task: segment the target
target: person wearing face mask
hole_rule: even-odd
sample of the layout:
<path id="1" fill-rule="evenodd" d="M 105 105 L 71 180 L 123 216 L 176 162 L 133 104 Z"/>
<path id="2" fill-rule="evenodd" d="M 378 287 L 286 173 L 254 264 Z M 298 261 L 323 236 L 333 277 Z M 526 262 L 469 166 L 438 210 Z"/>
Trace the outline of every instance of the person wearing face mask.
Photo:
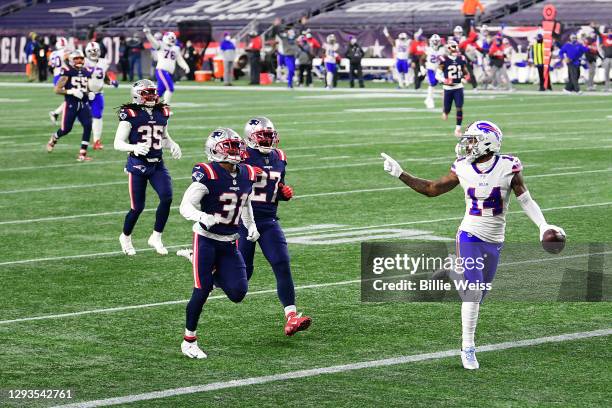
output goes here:
<path id="1" fill-rule="evenodd" d="M 535 41 L 530 47 L 528 55 L 529 55 L 529 62 L 537 68 L 539 80 L 539 91 L 545 91 L 544 60 L 544 53 L 543 34 L 541 33 L 537 33 Z M 550 80 L 548 86 L 548 90 L 552 90 Z"/>
<path id="2" fill-rule="evenodd" d="M 224 65 L 224 86 L 231 86 L 233 77 L 233 66 L 236 55 L 236 47 L 231 37 L 228 32 L 225 32 L 223 40 L 220 45 L 220 49 L 222 54 Z"/>
<path id="3" fill-rule="evenodd" d="M 190 80 L 195 80 L 195 73 L 198 55 L 191 41 L 187 39 L 183 53 L 183 57 L 187 64 L 189 68 L 189 72 L 187 74 L 187 78 Z"/>
<path id="4" fill-rule="evenodd" d="M 582 56 L 590 50 L 579 42 L 576 34 L 571 34 L 568 42 L 564 44 L 560 51 L 559 56 L 567 64 L 568 72 L 568 79 L 564 91 L 569 93 L 571 92 L 580 93 L 579 81 L 580 75 L 580 65 Z"/>
<path id="5" fill-rule="evenodd" d="M 349 71 L 350 87 L 353 88 L 354 84 L 355 78 L 357 78 L 360 88 L 364 88 L 363 74 L 362 69 L 361 61 L 364 56 L 364 52 L 362 48 L 358 43 L 356 37 L 351 37 L 349 41 L 349 45 L 345 54 L 345 56 L 349 61 Z"/>
<path id="6" fill-rule="evenodd" d="M 260 85 L 261 59 L 262 40 L 256 31 L 251 31 L 249 34 L 249 41 L 246 50 L 249 58 L 250 74 L 250 85 Z"/>

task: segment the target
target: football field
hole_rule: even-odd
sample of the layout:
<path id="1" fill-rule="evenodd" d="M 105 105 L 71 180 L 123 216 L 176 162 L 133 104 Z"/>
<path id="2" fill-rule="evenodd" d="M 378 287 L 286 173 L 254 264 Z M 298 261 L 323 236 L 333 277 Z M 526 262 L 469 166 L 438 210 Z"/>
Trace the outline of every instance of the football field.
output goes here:
<path id="1" fill-rule="evenodd" d="M 128 258 L 121 253 L 118 240 L 129 203 L 124 154 L 111 149 L 117 122 L 116 107 L 129 100 L 129 85 L 107 90 L 102 152 L 91 152 L 93 162 L 76 163 L 81 131 L 78 123 L 50 155 L 43 148 L 54 130 L 46 113 L 61 103 L 50 87 L 2 85 L 0 103 L 0 246 L 0 406 L 47 406 L 93 401 L 89 406 L 114 405 L 136 407 L 307 406 L 504 406 L 612 406 L 612 330 L 612 304 L 605 302 L 493 302 L 482 305 L 476 336 L 477 346 L 492 345 L 477 355 L 482 369 L 472 372 L 464 370 L 457 355 L 462 340 L 459 303 L 361 303 L 360 298 L 360 241 L 398 241 L 425 234 L 453 240 L 465 208 L 462 188 L 436 198 L 422 197 L 383 171 L 380 151 L 394 156 L 408 172 L 428 179 L 446 174 L 454 158 L 454 110 L 448 122 L 441 121 L 439 112 L 424 110 L 423 95 L 386 89 L 351 92 L 345 89 L 296 91 L 201 87 L 177 88 L 168 132 L 182 146 L 183 158 L 177 162 L 166 153 L 166 164 L 173 178 L 174 201 L 163 239 L 171 255 L 158 256 L 146 245 L 153 226 L 157 197 L 149 186 L 147 205 L 132 236 L 138 255 Z M 180 216 L 177 205 L 190 182 L 193 163 L 204 161 L 203 142 L 216 126 L 230 127 L 241 133 L 246 121 L 254 115 L 266 115 L 276 124 L 288 162 L 286 182 L 294 187 L 296 198 L 279 204 L 279 218 L 289 240 L 298 309 L 313 318 L 312 328 L 293 337 L 283 336 L 283 311 L 276 296 L 274 275 L 258 249 L 249 294 L 241 304 L 232 303 L 216 288 L 204 307 L 198 331 L 200 345 L 210 356 L 205 360 L 189 360 L 180 353 L 186 306 L 193 284 L 191 264 L 173 253 L 191 243 L 191 224 Z M 573 243 L 609 242 L 612 232 L 612 96 L 597 95 L 467 92 L 464 125 L 481 118 L 497 123 L 505 134 L 501 152 L 517 155 L 524 165 L 525 182 L 550 223 L 563 227 Z M 506 243 L 537 242 L 539 233 L 513 197 L 507 219 Z M 8 400 L 7 391 L 17 389 L 72 389 L 72 400 Z M 499 274 L 512 274 L 513 267 L 500 268 Z"/>

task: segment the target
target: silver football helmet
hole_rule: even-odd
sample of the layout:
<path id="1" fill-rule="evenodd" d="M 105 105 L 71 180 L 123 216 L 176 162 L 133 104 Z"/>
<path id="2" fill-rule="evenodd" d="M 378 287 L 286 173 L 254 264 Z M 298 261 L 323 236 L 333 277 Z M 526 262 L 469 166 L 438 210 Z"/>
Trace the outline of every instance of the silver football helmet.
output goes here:
<path id="1" fill-rule="evenodd" d="M 170 46 L 172 46 L 176 44 L 176 36 L 174 32 L 167 32 L 163 34 L 162 41 L 166 44 Z"/>
<path id="2" fill-rule="evenodd" d="M 157 89 L 155 84 L 151 81 L 147 79 L 143 79 L 138 81 L 133 84 L 131 91 L 132 100 L 135 104 L 144 106 L 151 107 L 155 106 L 159 101 L 159 97 L 157 94 Z"/>
<path id="3" fill-rule="evenodd" d="M 84 66 L 84 55 L 82 51 L 78 49 L 73 51 L 69 53 L 68 59 L 69 65 L 73 67 L 78 69 Z"/>
<path id="4" fill-rule="evenodd" d="M 247 122 L 244 129 L 244 138 L 248 146 L 261 152 L 262 153 L 267 154 L 277 147 L 279 140 L 278 134 L 272 122 L 267 117 L 254 117 Z"/>
<path id="5" fill-rule="evenodd" d="M 496 153 L 500 152 L 503 135 L 499 127 L 492 122 L 488 121 L 477 121 L 470 124 L 457 144 L 455 150 L 458 158 L 466 158 L 470 163 L 483 155 L 490 153 Z"/>
<path id="6" fill-rule="evenodd" d="M 227 162 L 233 164 L 238 164 L 243 160 L 245 153 L 245 144 L 242 138 L 233 130 L 229 128 L 216 128 L 207 138 L 205 144 L 205 152 L 209 161 L 220 162 Z"/>
<path id="7" fill-rule="evenodd" d="M 95 62 L 99 59 L 101 52 L 101 51 L 100 47 L 98 43 L 92 41 L 87 44 L 85 51 L 87 58 Z"/>

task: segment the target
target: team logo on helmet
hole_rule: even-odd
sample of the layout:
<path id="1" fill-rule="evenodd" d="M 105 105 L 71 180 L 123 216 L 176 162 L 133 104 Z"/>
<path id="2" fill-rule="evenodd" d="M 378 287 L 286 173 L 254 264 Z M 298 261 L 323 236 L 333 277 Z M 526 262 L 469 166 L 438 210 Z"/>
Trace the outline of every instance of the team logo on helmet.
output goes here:
<path id="1" fill-rule="evenodd" d="M 478 122 L 476 126 L 477 128 L 485 133 L 491 133 L 495 136 L 497 140 L 500 140 L 500 135 L 497 129 L 487 122 Z"/>

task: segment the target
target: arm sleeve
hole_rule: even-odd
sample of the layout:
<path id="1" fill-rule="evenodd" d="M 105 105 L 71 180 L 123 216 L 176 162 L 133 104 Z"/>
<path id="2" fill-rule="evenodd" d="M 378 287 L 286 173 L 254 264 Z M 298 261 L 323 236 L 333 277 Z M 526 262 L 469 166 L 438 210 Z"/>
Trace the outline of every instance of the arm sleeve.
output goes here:
<path id="1" fill-rule="evenodd" d="M 528 190 L 521 195 L 517 198 L 522 208 L 527 215 L 534 223 L 539 228 L 544 225 L 546 225 L 546 221 L 544 216 L 539 206 L 531 197 Z"/>
<path id="2" fill-rule="evenodd" d="M 146 36 L 148 41 L 150 42 L 152 47 L 157 50 L 160 48 L 160 44 L 150 32 L 145 33 Z"/>
<path id="3" fill-rule="evenodd" d="M 188 65 L 182 55 L 180 51 L 180 49 L 177 56 L 177 62 L 180 67 L 184 70 L 188 70 L 189 69 Z"/>
<path id="4" fill-rule="evenodd" d="M 164 135 L 163 135 L 161 143 L 163 148 L 169 149 L 175 143 L 168 133 L 168 130 L 167 125 L 164 130 Z"/>
<path id="5" fill-rule="evenodd" d="M 255 223 L 253 211 L 251 203 L 251 198 L 253 194 L 252 192 L 248 197 L 244 205 L 243 206 L 243 210 L 241 214 L 241 219 L 244 225 L 247 229 Z"/>
<path id="6" fill-rule="evenodd" d="M 129 144 L 128 140 L 131 128 L 131 124 L 127 121 L 120 121 L 116 133 L 114 141 L 114 149 L 120 151 L 129 152 L 133 152 L 135 145 Z"/>
<path id="7" fill-rule="evenodd" d="M 197 182 L 193 182 L 184 193 L 179 209 L 181 215 L 188 220 L 196 222 L 200 221 L 201 217 L 207 213 L 202 212 L 200 208 L 200 203 L 202 199 L 208 192 L 207 187 L 203 184 Z"/>

